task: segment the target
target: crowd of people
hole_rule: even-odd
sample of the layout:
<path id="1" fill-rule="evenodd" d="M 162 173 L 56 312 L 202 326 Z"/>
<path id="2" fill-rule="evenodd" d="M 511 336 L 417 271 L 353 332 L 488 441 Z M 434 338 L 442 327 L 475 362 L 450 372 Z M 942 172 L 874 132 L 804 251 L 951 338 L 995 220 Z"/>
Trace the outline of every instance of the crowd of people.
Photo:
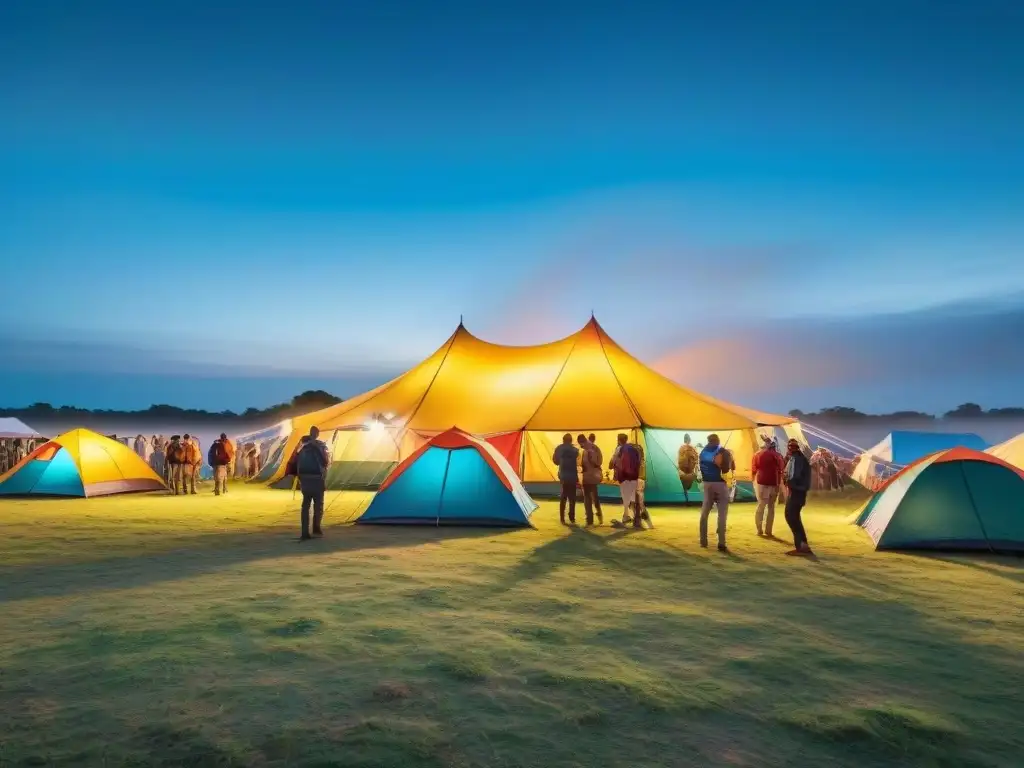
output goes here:
<path id="1" fill-rule="evenodd" d="M 200 481 L 204 457 L 198 436 L 186 434 L 167 437 L 161 433 L 147 437 L 139 433 L 135 438 L 107 435 L 129 447 L 146 462 L 173 490 L 177 478 L 178 485 L 188 488 L 190 493 L 195 483 Z M 251 479 L 257 476 L 268 459 L 267 446 L 248 441 L 239 446 L 222 433 L 215 443 L 220 442 L 225 446 L 230 459 L 220 472 L 228 478 Z M 218 465 L 210 460 L 211 451 L 205 458 L 216 479 Z"/>
<path id="2" fill-rule="evenodd" d="M 811 551 L 803 525 L 801 513 L 813 481 L 812 465 L 797 440 L 789 440 L 786 457 L 781 456 L 775 439 L 764 437 L 762 448 L 753 457 L 751 470 L 757 501 L 754 517 L 758 536 L 774 538 L 773 528 L 776 502 L 784 497 L 786 521 L 793 534 L 794 548 L 787 555 L 810 555 Z M 678 452 L 677 464 L 685 501 L 696 485 L 701 485 L 702 502 L 699 526 L 700 547 L 708 547 L 708 525 L 712 508 L 717 512 L 717 549 L 727 553 L 726 531 L 729 504 L 734 498 L 737 485 L 735 477 L 736 464 L 731 452 L 723 446 L 717 434 L 707 435 L 707 443 L 694 447 L 688 434 Z M 553 452 L 552 461 L 557 468 L 560 486 L 559 513 L 562 525 L 576 525 L 577 494 L 582 495 L 586 526 L 604 523 L 598 491 L 598 485 L 609 477 L 604 472 L 603 457 L 594 434 L 577 436 L 576 442 L 568 432 Z M 645 501 L 646 465 L 643 447 L 626 433 L 617 435 L 617 446 L 606 467 L 620 490 L 623 508 L 623 519 L 610 521 L 618 528 L 653 526 Z"/>
<path id="3" fill-rule="evenodd" d="M 19 438 L 2 438 L 0 442 L 0 474 L 4 473 L 15 466 L 36 448 L 46 442 L 45 439 Z"/>
<path id="4" fill-rule="evenodd" d="M 618 434 L 615 450 L 606 465 L 594 433 L 573 437 L 567 433 L 552 454 L 560 485 L 559 516 L 563 525 L 575 525 L 578 496 L 583 502 L 586 526 L 605 522 L 598 490 L 600 483 L 613 481 L 619 486 L 623 507 L 622 517 L 611 521 L 612 527 L 654 527 L 644 499 L 646 468 L 644 449 L 634 435 Z M 800 515 L 810 490 L 843 488 L 841 463 L 824 448 L 806 456 L 797 440 L 788 441 L 786 457 L 780 454 L 776 440 L 764 436 L 762 448 L 753 456 L 751 471 L 757 503 L 753 517 L 758 536 L 773 538 L 776 503 L 784 502 L 785 519 L 794 536 L 793 556 L 812 554 Z M 730 451 L 721 444 L 718 434 L 707 435 L 707 444 L 692 445 L 689 433 L 685 435 L 676 460 L 685 502 L 696 485 L 701 487 L 702 501 L 699 528 L 700 546 L 708 547 L 708 524 L 712 509 L 717 511 L 717 548 L 727 553 L 726 528 L 729 505 L 736 493 L 735 462 Z M 110 435 L 129 446 L 162 477 L 174 495 L 196 494 L 204 457 L 198 437 L 187 433 L 182 435 L 123 438 Z M 321 536 L 327 470 L 330 464 L 328 450 L 315 427 L 302 440 L 288 461 L 285 474 L 297 477 L 302 496 L 301 540 Z M 254 478 L 268 458 L 269 447 L 246 441 L 240 448 L 223 432 L 210 448 L 205 460 L 212 469 L 215 495 L 226 493 L 229 478 Z M 0 439 L 0 474 L 15 466 L 45 439 Z"/>

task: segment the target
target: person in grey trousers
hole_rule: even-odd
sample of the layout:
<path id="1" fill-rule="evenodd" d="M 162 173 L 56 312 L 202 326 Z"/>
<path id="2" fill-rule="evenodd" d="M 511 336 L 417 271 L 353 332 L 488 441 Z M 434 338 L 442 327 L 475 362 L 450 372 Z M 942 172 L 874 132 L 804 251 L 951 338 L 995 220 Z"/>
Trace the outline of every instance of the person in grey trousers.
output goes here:
<path id="1" fill-rule="evenodd" d="M 717 506 L 717 525 L 718 551 L 728 552 L 726 541 L 726 532 L 729 501 L 729 490 L 723 478 L 722 460 L 732 460 L 728 453 L 723 449 L 717 434 L 710 434 L 707 439 L 707 444 L 698 456 L 703 483 L 703 500 L 700 519 L 700 546 L 706 548 L 708 544 L 708 521 L 712 506 Z"/>

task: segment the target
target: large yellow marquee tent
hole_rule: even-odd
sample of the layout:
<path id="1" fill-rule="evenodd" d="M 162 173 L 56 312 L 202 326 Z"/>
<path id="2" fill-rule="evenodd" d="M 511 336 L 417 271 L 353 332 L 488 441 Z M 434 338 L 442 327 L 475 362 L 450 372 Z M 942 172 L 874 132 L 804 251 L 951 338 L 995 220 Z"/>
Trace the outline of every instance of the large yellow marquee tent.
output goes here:
<path id="1" fill-rule="evenodd" d="M 561 340 L 534 346 L 508 346 L 489 343 L 473 335 L 462 324 L 436 352 L 406 373 L 370 391 L 333 406 L 292 419 L 292 432 L 281 455 L 287 457 L 313 424 L 319 427 L 332 452 L 332 466 L 327 479 L 330 487 L 376 487 L 396 464 L 430 438 L 454 426 L 495 442 L 527 485 L 556 481 L 550 455 L 564 433 L 594 432 L 607 461 L 619 432 L 629 432 L 646 447 L 649 501 L 682 500 L 682 491 L 675 468 L 676 454 L 686 432 L 692 433 L 693 444 L 704 442 L 709 432 L 716 431 L 736 456 L 739 479 L 749 480 L 750 459 L 757 444 L 757 430 L 779 427 L 798 434 L 799 426 L 794 419 L 741 407 L 689 390 L 655 372 L 620 347 L 593 318 L 581 330 Z M 270 481 L 281 481 L 285 466 L 281 461 Z"/>

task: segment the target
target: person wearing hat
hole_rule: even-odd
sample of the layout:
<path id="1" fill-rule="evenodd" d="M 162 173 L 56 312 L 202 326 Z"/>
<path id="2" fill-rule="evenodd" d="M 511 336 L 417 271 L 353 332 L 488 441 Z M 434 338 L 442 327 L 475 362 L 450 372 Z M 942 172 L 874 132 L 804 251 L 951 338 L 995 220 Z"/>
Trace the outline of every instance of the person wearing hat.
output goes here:
<path id="1" fill-rule="evenodd" d="M 792 556 L 807 555 L 812 554 L 801 518 L 802 509 L 806 502 L 807 494 L 811 486 L 811 466 L 797 439 L 790 439 L 787 446 L 788 457 L 783 480 L 788 492 L 785 507 L 785 518 L 793 534 L 795 548 L 785 554 Z"/>
<path id="2" fill-rule="evenodd" d="M 763 448 L 754 455 L 752 462 L 752 476 L 754 481 L 757 504 L 755 515 L 755 523 L 758 536 L 772 537 L 776 503 L 785 467 L 785 460 L 777 449 L 777 443 L 773 438 L 766 436 L 763 439 Z"/>

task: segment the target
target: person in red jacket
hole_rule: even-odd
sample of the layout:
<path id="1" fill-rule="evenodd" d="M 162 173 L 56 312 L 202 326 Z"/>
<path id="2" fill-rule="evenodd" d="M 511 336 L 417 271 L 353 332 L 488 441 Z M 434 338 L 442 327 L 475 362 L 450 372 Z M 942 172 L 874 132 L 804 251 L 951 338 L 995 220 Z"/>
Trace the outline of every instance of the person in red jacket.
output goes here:
<path id="1" fill-rule="evenodd" d="M 764 447 L 754 455 L 752 463 L 752 472 L 757 500 L 755 519 L 758 536 L 772 537 L 776 503 L 782 483 L 785 461 L 777 449 L 775 440 L 767 437 L 763 439 Z"/>

